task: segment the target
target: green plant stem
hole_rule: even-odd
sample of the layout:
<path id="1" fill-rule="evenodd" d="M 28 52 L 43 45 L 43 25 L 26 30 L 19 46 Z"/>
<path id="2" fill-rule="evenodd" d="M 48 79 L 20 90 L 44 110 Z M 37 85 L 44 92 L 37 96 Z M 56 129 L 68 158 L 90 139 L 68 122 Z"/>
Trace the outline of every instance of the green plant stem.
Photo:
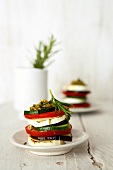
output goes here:
<path id="1" fill-rule="evenodd" d="M 60 100 L 55 99 L 55 97 L 53 95 L 51 90 L 50 89 L 51 99 L 53 103 L 54 103 L 56 108 L 58 108 L 58 110 L 63 110 L 61 111 L 65 112 L 66 115 L 70 117 L 72 113 L 70 110 L 69 110 L 64 106 L 69 106 L 69 104 L 58 101 Z"/>
<path id="2" fill-rule="evenodd" d="M 53 48 L 56 44 L 56 40 L 52 34 L 51 37 L 49 39 L 49 43 L 48 44 L 44 44 L 41 40 L 39 43 L 38 48 L 36 48 L 36 58 L 33 64 L 34 69 L 35 68 L 39 68 L 42 69 L 47 66 L 44 65 L 46 60 L 47 60 L 55 54 L 58 53 L 59 50 L 53 51 Z M 51 63 L 50 61 L 49 63 Z"/>

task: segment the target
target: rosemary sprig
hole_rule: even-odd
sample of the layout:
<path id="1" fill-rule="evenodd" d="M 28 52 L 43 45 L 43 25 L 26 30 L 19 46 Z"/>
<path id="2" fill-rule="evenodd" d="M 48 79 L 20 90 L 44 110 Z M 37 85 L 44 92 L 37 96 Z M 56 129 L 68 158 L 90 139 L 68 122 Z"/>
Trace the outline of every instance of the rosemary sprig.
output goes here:
<path id="1" fill-rule="evenodd" d="M 48 60 L 54 55 L 60 51 L 58 50 L 53 50 L 53 48 L 56 44 L 57 46 L 57 41 L 52 34 L 51 37 L 49 39 L 49 43 L 47 44 L 43 43 L 45 42 L 40 41 L 37 48 L 36 49 L 36 57 L 33 63 L 32 63 L 34 68 L 44 69 L 46 67 L 50 64 L 53 62 L 51 61 L 47 63 L 49 64 L 45 65 L 45 62 Z"/>
<path id="2" fill-rule="evenodd" d="M 65 113 L 69 118 L 71 115 L 73 113 L 64 106 L 71 106 L 69 104 L 65 103 L 62 102 L 56 99 L 53 95 L 51 90 L 50 89 L 51 99 L 51 100 L 54 104 L 56 109 L 61 110 L 64 112 L 65 112 Z"/>

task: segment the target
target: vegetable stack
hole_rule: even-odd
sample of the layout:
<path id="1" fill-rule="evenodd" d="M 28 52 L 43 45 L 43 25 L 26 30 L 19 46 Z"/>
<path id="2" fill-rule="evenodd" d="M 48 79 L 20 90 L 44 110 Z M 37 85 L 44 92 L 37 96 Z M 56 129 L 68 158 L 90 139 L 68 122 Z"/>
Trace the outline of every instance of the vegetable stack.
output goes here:
<path id="1" fill-rule="evenodd" d="M 69 109 L 69 107 L 70 105 L 61 102 L 54 97 L 51 91 L 50 92 L 51 96 L 51 100 L 47 101 L 46 99 L 42 100 L 37 104 L 33 104 L 33 106 L 31 106 L 29 111 L 24 111 L 24 116 L 27 120 L 29 124 L 29 125 L 25 127 L 26 131 L 28 135 L 28 144 L 34 146 L 45 146 L 58 145 L 65 144 L 65 141 L 72 141 L 72 136 L 71 132 L 72 126 L 69 122 L 70 116 L 71 116 L 71 112 Z"/>
<path id="2" fill-rule="evenodd" d="M 63 100 L 64 102 L 69 103 L 72 107 L 77 108 L 85 108 L 90 107 L 90 104 L 87 100 L 87 94 L 91 93 L 90 92 L 87 88 L 86 84 L 82 81 L 79 79 L 78 80 L 72 81 L 70 85 L 66 86 L 68 87 L 62 92 L 65 94 L 65 98 Z"/>

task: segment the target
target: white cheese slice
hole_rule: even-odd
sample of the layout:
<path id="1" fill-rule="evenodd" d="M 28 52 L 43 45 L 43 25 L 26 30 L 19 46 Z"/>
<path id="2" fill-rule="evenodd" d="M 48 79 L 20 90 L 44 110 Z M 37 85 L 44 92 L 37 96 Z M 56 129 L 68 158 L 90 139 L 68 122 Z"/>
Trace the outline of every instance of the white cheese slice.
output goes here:
<path id="1" fill-rule="evenodd" d="M 59 116 L 51 118 L 47 118 L 35 119 L 27 119 L 28 123 L 35 127 L 40 127 L 49 125 L 54 124 L 55 124 L 62 121 L 66 119 L 66 115 L 62 115 L 64 116 Z"/>
<path id="2" fill-rule="evenodd" d="M 66 89 L 66 90 L 71 91 L 79 91 L 77 92 L 82 91 L 88 91 L 87 87 L 82 85 L 68 85 Z"/>
<path id="3" fill-rule="evenodd" d="M 31 138 L 32 137 L 28 136 L 28 144 L 32 146 L 52 146 L 61 145 L 65 143 L 63 140 L 43 140 L 43 141 Z"/>
<path id="4" fill-rule="evenodd" d="M 87 102 L 86 101 L 86 99 L 75 98 L 67 97 L 63 99 L 63 102 L 71 104 L 79 104 Z"/>

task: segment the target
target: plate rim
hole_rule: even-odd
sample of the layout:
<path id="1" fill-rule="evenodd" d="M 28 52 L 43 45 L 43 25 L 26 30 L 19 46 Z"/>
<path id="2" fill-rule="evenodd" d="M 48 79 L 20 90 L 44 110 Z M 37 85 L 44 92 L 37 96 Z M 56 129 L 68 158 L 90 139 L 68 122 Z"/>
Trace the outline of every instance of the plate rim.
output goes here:
<path id="1" fill-rule="evenodd" d="M 14 139 L 14 135 L 15 135 L 20 132 L 22 133 L 25 132 L 26 134 L 25 130 L 21 130 L 14 133 L 10 136 L 10 142 L 14 145 L 21 148 L 31 150 L 35 150 L 40 152 L 44 152 L 42 151 L 46 152 L 54 150 L 67 149 L 72 149 L 76 147 L 76 146 L 81 144 L 87 140 L 88 140 L 89 136 L 87 132 L 86 134 L 86 132 L 75 129 L 72 130 L 76 130 L 83 133 L 84 137 L 83 135 L 82 138 L 80 140 L 72 142 L 73 143 L 67 143 L 63 145 L 53 146 L 48 146 L 50 147 L 46 146 L 33 146 L 21 144 L 15 141 Z"/>
<path id="2" fill-rule="evenodd" d="M 91 106 L 86 108 L 70 108 L 70 111 L 78 113 L 84 113 L 91 112 L 95 112 L 100 110 L 98 106 L 94 105 Z"/>

